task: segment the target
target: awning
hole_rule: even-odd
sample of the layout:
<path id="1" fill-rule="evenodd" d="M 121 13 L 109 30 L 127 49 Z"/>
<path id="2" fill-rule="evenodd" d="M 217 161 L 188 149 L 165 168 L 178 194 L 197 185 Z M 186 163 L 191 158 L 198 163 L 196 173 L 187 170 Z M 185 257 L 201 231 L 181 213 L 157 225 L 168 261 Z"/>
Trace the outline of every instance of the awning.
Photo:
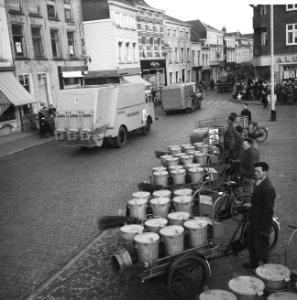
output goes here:
<path id="1" fill-rule="evenodd" d="M 13 74 L 12 72 L 0 72 L 0 83 L 1 99 L 1 103 L 5 104 L 5 102 L 9 101 L 15 105 L 15 106 L 19 106 L 36 102 L 38 102 L 38 101 L 34 99 L 30 93 L 24 88 Z M 6 100 L 3 99 L 6 98 Z"/>
<path id="2" fill-rule="evenodd" d="M 152 84 L 142 78 L 141 76 L 137 75 L 134 75 L 130 76 L 123 76 L 123 79 L 129 83 L 144 83 L 145 87 L 149 86 L 153 85 Z"/>
<path id="3" fill-rule="evenodd" d="M 62 72 L 62 77 L 65 78 L 78 78 L 85 77 L 82 73 L 82 71 L 70 71 L 66 72 Z"/>

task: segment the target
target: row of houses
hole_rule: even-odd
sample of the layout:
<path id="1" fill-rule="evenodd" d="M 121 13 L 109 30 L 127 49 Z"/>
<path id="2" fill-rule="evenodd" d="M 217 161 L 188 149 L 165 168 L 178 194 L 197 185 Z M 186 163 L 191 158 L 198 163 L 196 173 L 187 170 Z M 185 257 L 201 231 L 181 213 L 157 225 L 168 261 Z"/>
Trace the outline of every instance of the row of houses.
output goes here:
<path id="1" fill-rule="evenodd" d="M 28 124 L 27 116 L 38 111 L 41 103 L 56 105 L 59 90 L 87 84 L 104 84 L 125 81 L 132 82 L 147 81 L 156 87 L 187 81 L 204 81 L 207 86 L 212 78 L 216 82 L 222 70 L 232 70 L 239 66 L 251 65 L 252 61 L 267 54 L 261 47 L 269 47 L 269 43 L 254 47 L 253 35 L 243 35 L 238 32 L 227 33 L 226 28 L 216 29 L 200 20 L 195 20 L 184 22 L 168 15 L 162 10 L 150 6 L 143 0 L 41 0 L 0 0 L 0 135 L 25 129 Z M 254 6 L 255 41 L 263 41 L 264 37 L 263 21 L 266 16 L 263 12 L 264 5 Z M 255 18 L 259 9 L 263 20 L 259 23 Z M 261 71 L 265 62 L 260 60 L 258 66 Z M 293 39 L 296 44 L 296 34 L 293 30 Z M 253 59 L 253 49 L 256 55 Z M 266 34 L 270 33 L 268 28 Z"/>

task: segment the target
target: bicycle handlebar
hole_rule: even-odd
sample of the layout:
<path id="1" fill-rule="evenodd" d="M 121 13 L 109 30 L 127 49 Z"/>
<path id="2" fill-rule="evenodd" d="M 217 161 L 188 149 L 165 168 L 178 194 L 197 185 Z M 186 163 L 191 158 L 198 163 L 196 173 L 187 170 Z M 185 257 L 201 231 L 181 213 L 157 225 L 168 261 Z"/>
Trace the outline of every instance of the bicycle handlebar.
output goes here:
<path id="1" fill-rule="evenodd" d="M 290 225 L 287 226 L 293 229 L 297 229 L 297 226 L 295 225 L 288 224 Z"/>

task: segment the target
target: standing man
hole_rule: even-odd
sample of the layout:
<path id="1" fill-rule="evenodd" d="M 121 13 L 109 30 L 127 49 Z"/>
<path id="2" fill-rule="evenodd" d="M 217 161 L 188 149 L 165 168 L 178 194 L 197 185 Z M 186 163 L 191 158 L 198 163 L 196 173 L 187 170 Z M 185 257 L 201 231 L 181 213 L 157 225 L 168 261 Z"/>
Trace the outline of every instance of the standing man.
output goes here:
<path id="1" fill-rule="evenodd" d="M 39 125 L 39 137 L 41 138 L 46 137 L 46 133 L 48 130 L 48 125 L 47 120 L 48 114 L 47 109 L 44 103 L 42 103 L 40 109 L 38 113 Z"/>
<path id="2" fill-rule="evenodd" d="M 266 264 L 269 260 L 269 239 L 273 221 L 274 203 L 276 196 L 275 190 L 268 176 L 269 166 L 266 162 L 259 162 L 254 165 L 256 184 L 251 200 L 251 206 L 249 214 L 249 219 L 250 223 L 248 227 L 247 238 L 247 244 L 249 252 L 249 263 L 244 263 L 242 267 L 249 269 L 253 269 L 258 267 L 260 263 Z"/>
<path id="3" fill-rule="evenodd" d="M 227 120 L 227 129 L 224 135 L 224 146 L 225 148 L 229 153 L 230 158 L 232 155 L 235 142 L 235 135 L 236 135 L 235 131 L 235 127 L 237 124 L 235 123 L 235 119 L 236 119 L 234 115 L 230 115 Z"/>
<path id="4" fill-rule="evenodd" d="M 243 184 L 243 192 L 247 192 L 252 193 L 254 188 L 255 181 L 254 180 L 254 164 L 258 162 L 260 158 L 260 154 L 259 150 L 254 147 L 253 144 L 253 140 L 250 138 L 244 138 L 243 141 L 243 149 L 244 151 L 240 160 L 240 164 L 239 168 L 240 174 L 242 178 Z"/>

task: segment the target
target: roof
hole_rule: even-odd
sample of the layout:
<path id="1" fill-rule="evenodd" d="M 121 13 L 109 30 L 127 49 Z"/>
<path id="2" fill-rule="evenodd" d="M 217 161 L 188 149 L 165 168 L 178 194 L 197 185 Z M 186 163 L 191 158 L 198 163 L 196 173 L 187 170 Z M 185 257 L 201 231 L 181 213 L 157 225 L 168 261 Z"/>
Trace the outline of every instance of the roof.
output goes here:
<path id="1" fill-rule="evenodd" d="M 170 21 L 183 24 L 184 25 L 190 26 L 192 25 L 188 23 L 180 20 L 178 19 L 165 14 L 164 15 L 164 19 Z"/>
<path id="2" fill-rule="evenodd" d="M 206 24 L 198 19 L 197 20 L 185 21 L 192 26 L 191 29 L 191 40 L 197 42 L 201 40 L 199 39 L 204 39 L 208 36 L 206 36 L 207 31 L 214 31 L 219 33 L 223 33 L 222 31 L 215 28 L 207 24 Z"/>

